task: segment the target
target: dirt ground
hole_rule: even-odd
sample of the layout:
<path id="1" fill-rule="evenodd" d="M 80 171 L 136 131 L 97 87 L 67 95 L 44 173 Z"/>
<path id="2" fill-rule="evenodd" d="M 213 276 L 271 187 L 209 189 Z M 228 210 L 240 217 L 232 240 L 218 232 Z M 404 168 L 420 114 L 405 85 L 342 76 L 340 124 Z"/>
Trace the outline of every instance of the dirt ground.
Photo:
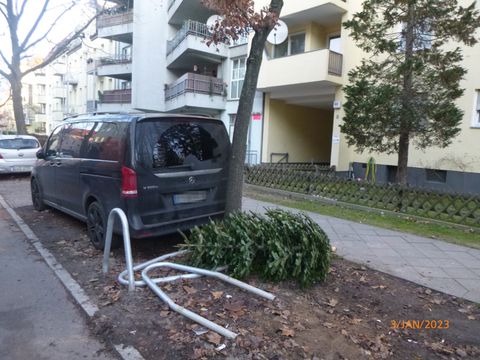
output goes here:
<path id="1" fill-rule="evenodd" d="M 446 295 L 338 258 L 333 261 L 328 280 L 304 291 L 292 283 L 271 284 L 251 277 L 246 282 L 272 292 L 278 297 L 275 301 L 268 301 L 212 279 L 204 278 L 173 283 L 161 286 L 176 302 L 239 334 L 235 340 L 227 340 L 212 332 L 207 332 L 191 321 L 169 310 L 148 288 L 138 288 L 133 294 L 117 283 L 116 276 L 124 267 L 123 249 L 114 251 L 111 258 L 111 271 L 106 277 L 101 274 L 102 253 L 91 246 L 87 239 L 84 224 L 54 210 L 37 213 L 29 206 L 16 209 L 19 214 L 64 267 L 68 270 L 101 309 L 91 324 L 93 332 L 107 341 L 131 345 L 137 348 L 146 359 L 216 358 L 241 359 L 480 359 L 480 305 Z M 135 264 L 174 250 L 182 238 L 174 237 L 137 241 L 132 244 Z"/>

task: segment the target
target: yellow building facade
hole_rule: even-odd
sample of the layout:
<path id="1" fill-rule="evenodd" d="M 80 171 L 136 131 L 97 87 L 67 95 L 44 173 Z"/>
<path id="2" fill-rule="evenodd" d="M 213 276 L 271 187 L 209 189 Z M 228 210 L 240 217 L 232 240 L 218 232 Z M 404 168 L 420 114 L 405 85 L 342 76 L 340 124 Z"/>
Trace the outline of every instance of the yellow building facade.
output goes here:
<path id="1" fill-rule="evenodd" d="M 374 153 L 359 153 L 347 145 L 345 137 L 340 130 L 344 115 L 343 105 L 346 100 L 342 89 L 348 82 L 348 72 L 357 66 L 366 55 L 359 49 L 342 24 L 362 8 L 361 1 L 323 0 L 286 0 L 280 17 L 288 26 L 288 38 L 282 45 L 267 45 L 257 88 L 264 93 L 265 102 L 262 153 L 262 162 L 275 162 L 280 161 L 326 163 L 335 167 L 339 173 L 350 176 L 360 177 L 364 175 L 364 165 L 372 155 L 378 165 L 377 179 L 384 182 L 392 180 L 396 170 L 397 156 Z M 463 66 L 468 72 L 461 85 L 465 90 L 464 95 L 456 102 L 464 114 L 460 133 L 447 148 L 430 147 L 422 151 L 411 146 L 409 157 L 409 182 L 414 185 L 457 191 L 480 192 L 480 43 L 473 47 L 463 47 Z M 267 5 L 269 0 L 256 1 L 257 6 Z M 470 0 L 460 0 L 459 4 L 465 6 L 471 4 Z"/>

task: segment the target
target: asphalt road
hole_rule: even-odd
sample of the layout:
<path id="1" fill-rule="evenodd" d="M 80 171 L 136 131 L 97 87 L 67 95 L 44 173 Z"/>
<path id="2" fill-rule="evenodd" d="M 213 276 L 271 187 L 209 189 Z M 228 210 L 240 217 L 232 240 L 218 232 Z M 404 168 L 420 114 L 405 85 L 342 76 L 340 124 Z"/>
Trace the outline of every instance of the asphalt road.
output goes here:
<path id="1" fill-rule="evenodd" d="M 82 359 L 117 359 L 106 347 L 90 333 L 85 315 L 77 307 L 65 289 L 49 267 L 32 247 L 6 211 L 0 206 L 0 345 L 0 360 L 22 360 L 26 359 L 45 360 L 67 359 L 71 360 Z M 7 177 L 3 176 L 0 179 L 0 193 L 12 208 L 30 206 L 29 178 L 24 176 Z"/>

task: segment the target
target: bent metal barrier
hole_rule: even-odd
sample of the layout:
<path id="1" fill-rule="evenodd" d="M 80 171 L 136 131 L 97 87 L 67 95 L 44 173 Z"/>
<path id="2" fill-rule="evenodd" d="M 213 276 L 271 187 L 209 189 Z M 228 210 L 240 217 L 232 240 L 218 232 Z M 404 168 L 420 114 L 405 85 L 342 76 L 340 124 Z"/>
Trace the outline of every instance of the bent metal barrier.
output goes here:
<path id="1" fill-rule="evenodd" d="M 147 286 L 163 301 L 174 311 L 179 313 L 184 316 L 227 338 L 234 339 L 237 334 L 193 312 L 178 305 L 164 292 L 160 288 L 157 284 L 175 281 L 179 279 L 191 279 L 206 276 L 212 277 L 243 289 L 264 298 L 271 300 L 275 299 L 275 295 L 262 290 L 240 281 L 217 271 L 212 271 L 164 261 L 164 260 L 187 253 L 186 250 L 169 253 L 143 263 L 133 266 L 129 228 L 128 220 L 123 210 L 114 207 L 109 214 L 107 224 L 107 231 L 104 251 L 102 268 L 104 274 L 108 273 L 109 267 L 109 260 L 115 215 L 117 215 L 122 224 L 122 231 L 127 269 L 119 274 L 118 281 L 124 285 L 128 285 L 129 291 L 133 291 L 136 286 Z M 188 274 L 169 276 L 161 278 L 152 278 L 147 274 L 155 268 L 168 268 L 186 272 Z M 135 282 L 134 271 L 141 271 L 142 279 Z M 216 269 L 221 271 L 226 269 L 226 266 Z"/>

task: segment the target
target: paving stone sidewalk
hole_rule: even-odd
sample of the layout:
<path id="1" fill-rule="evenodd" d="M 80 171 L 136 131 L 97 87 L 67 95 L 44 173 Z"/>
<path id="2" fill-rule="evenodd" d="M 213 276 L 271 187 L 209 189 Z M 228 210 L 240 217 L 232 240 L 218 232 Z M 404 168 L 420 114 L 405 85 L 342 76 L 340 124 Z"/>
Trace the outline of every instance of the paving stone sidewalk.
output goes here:
<path id="1" fill-rule="evenodd" d="M 306 213 L 319 224 L 328 235 L 333 246 L 337 246 L 337 254 L 348 260 L 367 265 L 372 268 L 454 296 L 461 297 L 474 302 L 480 303 L 480 250 L 452 244 L 442 241 L 376 227 L 309 212 Z M 244 198 L 243 203 L 243 209 L 259 212 L 264 212 L 266 208 L 281 208 L 296 212 L 300 210 L 288 208 L 270 203 Z"/>

